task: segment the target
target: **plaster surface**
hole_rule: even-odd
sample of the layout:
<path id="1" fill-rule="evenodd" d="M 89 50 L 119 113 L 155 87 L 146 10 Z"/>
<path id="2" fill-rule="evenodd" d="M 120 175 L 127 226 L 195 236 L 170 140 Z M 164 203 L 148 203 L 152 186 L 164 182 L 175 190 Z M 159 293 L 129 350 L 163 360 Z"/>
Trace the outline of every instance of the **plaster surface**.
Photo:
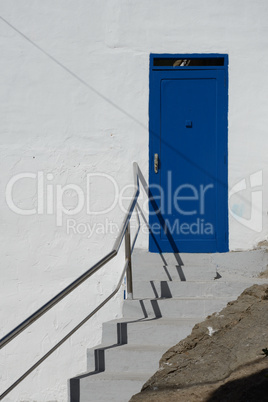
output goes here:
<path id="1" fill-rule="evenodd" d="M 0 293 L 1 297 L 1 337 L 88 268 L 111 249 L 117 233 L 109 229 L 101 230 L 107 224 L 120 225 L 124 215 L 118 203 L 109 213 L 98 215 L 87 214 L 86 205 L 76 215 L 70 215 L 77 204 L 77 194 L 67 187 L 64 196 L 65 213 L 59 226 L 56 210 L 56 186 L 77 185 L 86 193 L 88 173 L 111 175 L 121 190 L 133 180 L 131 163 L 135 160 L 148 180 L 148 131 L 149 53 L 229 53 L 229 188 L 245 179 L 248 188 L 230 198 L 230 208 L 244 219 L 239 221 L 230 214 L 229 223 L 230 250 L 248 250 L 267 237 L 268 162 L 267 158 L 268 22 L 268 5 L 266 1 L 196 0 L 137 0 L 75 0 L 37 1 L 0 0 L 0 40 L 1 56 L 0 65 L 1 143 L 0 147 L 1 269 Z M 1 391 L 3 391 L 105 297 L 117 282 L 124 261 L 121 254 L 98 273 L 95 282 L 88 281 L 0 353 Z M 121 317 L 122 291 L 97 315 L 7 397 L 5 401 L 55 401 L 62 402 L 67 400 L 67 380 L 86 368 L 86 349 L 99 343 L 101 336 L 101 323 L 109 319 Z M 107 209 L 114 202 L 114 189 L 107 177 L 91 176 L 89 182 L 89 203 L 92 212 Z M 14 183 L 12 198 L 16 206 L 24 210 L 38 209 L 31 215 L 19 215 L 7 205 L 5 194 L 7 185 L 14 176 L 23 173 L 34 175 L 43 172 L 44 208 L 39 204 L 37 181 L 33 176 Z M 259 232 L 250 227 L 252 193 L 249 191 L 251 174 L 262 171 L 262 181 L 255 190 L 262 191 L 262 226 Z M 147 248 L 148 242 L 147 233 L 140 232 L 137 244 L 140 248 Z M 75 228 L 68 231 L 69 219 L 75 219 Z"/>

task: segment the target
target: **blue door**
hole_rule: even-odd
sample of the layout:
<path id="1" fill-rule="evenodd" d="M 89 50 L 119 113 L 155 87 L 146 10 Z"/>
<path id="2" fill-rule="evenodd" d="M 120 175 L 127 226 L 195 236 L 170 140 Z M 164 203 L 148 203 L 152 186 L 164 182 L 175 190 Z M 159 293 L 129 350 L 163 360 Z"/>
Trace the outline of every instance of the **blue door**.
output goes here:
<path id="1" fill-rule="evenodd" d="M 218 252 L 228 251 L 227 153 L 227 57 L 221 55 L 211 56 L 193 55 L 189 56 L 151 55 L 150 86 L 150 108 L 149 112 L 150 136 L 150 174 L 149 178 L 150 214 L 150 232 L 149 250 L 155 252 Z M 164 60 L 161 65 L 159 59 Z"/>

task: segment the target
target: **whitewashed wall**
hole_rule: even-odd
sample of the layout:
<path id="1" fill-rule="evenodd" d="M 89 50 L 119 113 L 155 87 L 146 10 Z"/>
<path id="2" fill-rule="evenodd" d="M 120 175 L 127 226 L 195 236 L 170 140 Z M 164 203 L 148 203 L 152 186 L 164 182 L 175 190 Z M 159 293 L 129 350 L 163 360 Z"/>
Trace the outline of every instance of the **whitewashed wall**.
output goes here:
<path id="1" fill-rule="evenodd" d="M 230 208 L 244 220 L 240 222 L 230 214 L 230 250 L 249 249 L 267 237 L 268 163 L 267 153 L 268 33 L 268 3 L 264 0 L 178 0 L 105 0 L 0 0 L 0 24 L 1 180 L 1 335 L 3 335 L 94 263 L 111 248 L 116 235 L 95 230 L 89 239 L 89 233 L 67 233 L 67 219 L 74 218 L 82 231 L 84 224 L 121 223 L 123 214 L 118 205 L 107 215 L 99 216 L 88 215 L 85 208 L 72 218 L 64 216 L 62 226 L 56 226 L 56 213 L 48 214 L 46 201 L 43 213 L 26 216 L 17 215 L 6 205 L 5 192 L 8 183 L 16 174 L 44 172 L 45 197 L 48 189 L 55 191 L 57 185 L 75 184 L 86 190 L 88 172 L 110 174 L 117 182 L 120 189 L 132 181 L 132 161 L 138 162 L 146 178 L 148 177 L 148 101 L 149 53 L 229 53 L 229 188 L 245 179 L 249 187 L 249 176 L 262 170 L 262 184 L 255 188 L 262 192 L 263 206 L 262 227 L 250 221 L 251 195 L 250 190 L 244 190 L 230 199 Z M 100 272 L 96 281 L 86 283 L 51 311 L 16 341 L 11 342 L 0 354 L 1 392 L 70 330 L 112 289 L 118 279 L 124 256 L 120 255 Z M 67 401 L 67 379 L 86 370 L 86 348 L 98 344 L 101 334 L 101 322 L 121 315 L 122 291 L 98 316 L 91 320 L 37 370 L 12 392 L 6 401 Z M 29 178 L 14 184 L 13 199 L 17 206 L 24 209 L 38 207 L 38 196 L 35 179 Z M 112 184 L 104 179 L 97 183 L 93 177 L 90 181 L 91 209 L 98 210 L 107 207 L 113 202 L 114 194 Z M 71 209 L 75 207 L 77 199 L 71 190 L 65 194 L 65 205 Z M 138 243 L 139 247 L 147 247 L 147 236 L 141 234 Z"/>

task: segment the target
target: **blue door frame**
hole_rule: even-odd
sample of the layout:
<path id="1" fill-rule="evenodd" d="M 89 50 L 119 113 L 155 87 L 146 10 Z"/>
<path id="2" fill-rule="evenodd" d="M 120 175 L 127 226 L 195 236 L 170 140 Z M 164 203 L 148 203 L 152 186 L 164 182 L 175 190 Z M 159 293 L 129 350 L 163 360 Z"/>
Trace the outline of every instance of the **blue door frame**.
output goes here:
<path id="1" fill-rule="evenodd" d="M 228 137 L 227 133 L 228 93 L 228 56 L 220 54 L 150 54 L 149 121 L 149 221 L 150 225 L 149 248 L 150 252 L 228 252 Z M 176 60 L 193 60 L 192 65 L 178 66 L 172 62 Z"/>

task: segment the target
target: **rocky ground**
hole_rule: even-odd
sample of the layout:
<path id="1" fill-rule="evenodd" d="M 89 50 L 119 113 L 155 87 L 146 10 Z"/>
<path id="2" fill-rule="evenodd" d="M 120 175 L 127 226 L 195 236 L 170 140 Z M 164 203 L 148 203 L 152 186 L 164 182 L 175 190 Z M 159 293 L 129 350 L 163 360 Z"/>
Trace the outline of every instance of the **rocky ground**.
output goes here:
<path id="1" fill-rule="evenodd" d="M 244 291 L 237 300 L 229 303 L 220 313 L 216 313 L 210 316 L 203 322 L 195 325 L 191 334 L 165 353 L 160 361 L 160 368 L 147 382 L 140 393 L 132 397 L 131 402 L 171 402 L 175 401 L 186 402 L 204 401 L 209 402 L 223 401 L 234 402 L 268 402 L 268 358 L 262 350 L 268 348 L 268 284 L 265 285 L 254 285 Z M 268 277 L 267 270 L 261 277 Z"/>

